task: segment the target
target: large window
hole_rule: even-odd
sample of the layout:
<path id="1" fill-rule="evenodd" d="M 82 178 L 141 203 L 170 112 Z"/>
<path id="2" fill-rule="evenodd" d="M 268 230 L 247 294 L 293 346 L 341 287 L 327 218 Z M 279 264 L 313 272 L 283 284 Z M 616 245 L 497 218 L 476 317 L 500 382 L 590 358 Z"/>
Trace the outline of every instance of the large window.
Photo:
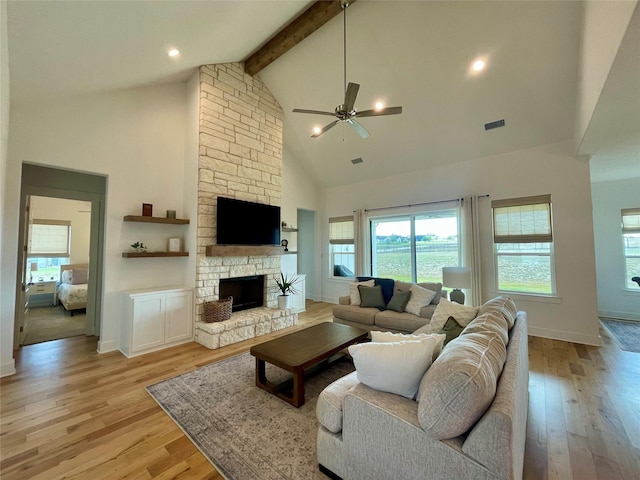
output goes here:
<path id="1" fill-rule="evenodd" d="M 331 265 L 330 265 L 332 276 L 337 277 L 354 277 L 355 273 L 355 237 L 354 220 L 353 216 L 346 216 L 344 217 L 335 217 L 329 219 L 329 237 Z"/>
<path id="2" fill-rule="evenodd" d="M 541 294 L 555 294 L 555 287 L 553 267 L 553 246 L 551 204 L 551 195 L 492 201 L 494 244 L 497 289 L 501 291 Z"/>
<path id="3" fill-rule="evenodd" d="M 622 219 L 622 227 L 623 247 L 625 262 L 625 287 L 631 289 L 638 290 L 640 287 L 637 283 L 631 280 L 634 277 L 640 277 L 640 208 L 635 208 L 631 209 L 624 209 L 621 211 Z"/>
<path id="4" fill-rule="evenodd" d="M 442 266 L 460 266 L 460 248 L 458 230 L 458 209 L 438 211 L 371 219 L 371 239 L 372 275 L 410 282 L 442 282 Z"/>
<path id="5" fill-rule="evenodd" d="M 29 226 L 29 232 L 27 258 L 27 269 L 31 281 L 54 280 L 59 278 L 60 265 L 69 264 L 71 225 L 69 221 L 61 220 L 48 220 L 34 219 Z"/>

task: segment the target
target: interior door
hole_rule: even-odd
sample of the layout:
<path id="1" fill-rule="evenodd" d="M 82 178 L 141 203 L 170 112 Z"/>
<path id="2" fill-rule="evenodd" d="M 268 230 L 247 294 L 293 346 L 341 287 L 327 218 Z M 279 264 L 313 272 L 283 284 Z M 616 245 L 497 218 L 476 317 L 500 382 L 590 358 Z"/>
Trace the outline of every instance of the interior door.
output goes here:
<path id="1" fill-rule="evenodd" d="M 25 221 L 23 223 L 24 232 L 22 236 L 23 240 L 22 251 L 22 269 L 21 286 L 18 305 L 20 310 L 18 326 L 19 330 L 18 338 L 19 345 L 22 345 L 27 333 L 27 325 L 29 309 L 29 300 L 30 274 L 30 269 L 27 268 L 28 262 L 29 227 L 32 222 L 30 203 L 30 196 L 27 194 L 25 201 L 25 208 L 23 213 Z"/>

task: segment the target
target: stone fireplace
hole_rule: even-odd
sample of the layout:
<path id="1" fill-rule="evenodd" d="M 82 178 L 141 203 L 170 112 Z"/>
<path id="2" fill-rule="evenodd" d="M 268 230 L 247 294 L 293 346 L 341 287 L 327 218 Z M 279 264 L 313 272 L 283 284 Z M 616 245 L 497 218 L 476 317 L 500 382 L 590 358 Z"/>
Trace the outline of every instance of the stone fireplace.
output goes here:
<path id="1" fill-rule="evenodd" d="M 245 73 L 243 62 L 200 66 L 198 194 L 196 290 L 196 339 L 204 345 L 214 348 L 289 326 L 297 323 L 297 313 L 277 310 L 278 289 L 274 279 L 281 269 L 281 250 L 217 245 L 216 219 L 217 198 L 220 196 L 277 206 L 281 205 L 282 155 L 282 109 L 258 76 L 253 77 Z M 203 303 L 233 296 L 235 305 L 237 293 L 229 293 L 227 282 L 227 278 L 258 277 L 263 278 L 262 295 L 262 306 L 240 311 L 241 306 L 224 325 L 202 323 Z"/>

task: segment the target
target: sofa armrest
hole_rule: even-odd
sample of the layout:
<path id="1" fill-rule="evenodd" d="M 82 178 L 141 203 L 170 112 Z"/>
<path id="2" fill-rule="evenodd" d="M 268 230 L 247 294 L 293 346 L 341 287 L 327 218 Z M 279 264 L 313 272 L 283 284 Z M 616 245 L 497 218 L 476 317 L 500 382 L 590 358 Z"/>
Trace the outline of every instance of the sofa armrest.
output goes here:
<path id="1" fill-rule="evenodd" d="M 350 305 L 351 303 L 350 299 L 351 300 L 349 295 L 345 295 L 347 296 L 340 296 L 339 299 L 339 304 L 342 305 Z"/>

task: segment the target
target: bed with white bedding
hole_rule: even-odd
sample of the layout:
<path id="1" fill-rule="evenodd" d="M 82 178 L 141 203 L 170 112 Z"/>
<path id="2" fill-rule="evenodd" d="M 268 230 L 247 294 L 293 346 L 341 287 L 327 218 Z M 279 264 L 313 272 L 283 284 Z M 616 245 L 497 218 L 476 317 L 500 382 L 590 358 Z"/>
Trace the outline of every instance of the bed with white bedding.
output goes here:
<path id="1" fill-rule="evenodd" d="M 85 309 L 87 305 L 87 294 L 88 264 L 70 264 L 60 266 L 60 280 L 57 287 L 57 296 L 63 307 L 73 315 L 74 311 L 81 309 Z"/>

